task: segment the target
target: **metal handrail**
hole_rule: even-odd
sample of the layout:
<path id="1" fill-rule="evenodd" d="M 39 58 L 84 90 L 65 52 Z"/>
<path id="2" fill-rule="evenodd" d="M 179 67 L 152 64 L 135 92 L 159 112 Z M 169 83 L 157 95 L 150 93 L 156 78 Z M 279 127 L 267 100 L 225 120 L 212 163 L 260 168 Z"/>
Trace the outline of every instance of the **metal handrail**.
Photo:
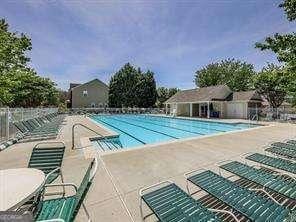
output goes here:
<path id="1" fill-rule="evenodd" d="M 103 138 L 104 137 L 103 135 L 88 127 L 80 123 L 77 123 L 73 125 L 72 128 L 72 150 L 74 150 L 75 145 L 74 141 L 75 143 L 75 127 L 78 126 L 85 127 L 83 128 L 87 129 L 92 132 Z"/>

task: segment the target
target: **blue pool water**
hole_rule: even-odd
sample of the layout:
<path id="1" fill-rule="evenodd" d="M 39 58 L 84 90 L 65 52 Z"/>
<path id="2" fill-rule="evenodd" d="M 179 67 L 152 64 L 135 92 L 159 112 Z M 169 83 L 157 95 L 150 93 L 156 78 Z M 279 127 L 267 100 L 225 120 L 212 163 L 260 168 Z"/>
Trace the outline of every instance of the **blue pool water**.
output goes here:
<path id="1" fill-rule="evenodd" d="M 156 116 L 146 115 L 136 115 L 125 114 L 121 115 L 97 115 L 90 117 L 96 122 L 119 134 L 119 137 L 114 137 L 104 141 L 104 150 L 114 146 L 120 148 L 134 147 L 149 144 L 185 138 L 195 137 L 233 131 L 244 129 L 256 126 L 256 125 L 245 124 L 239 123 L 240 124 L 225 123 L 210 121 L 195 120 Z"/>

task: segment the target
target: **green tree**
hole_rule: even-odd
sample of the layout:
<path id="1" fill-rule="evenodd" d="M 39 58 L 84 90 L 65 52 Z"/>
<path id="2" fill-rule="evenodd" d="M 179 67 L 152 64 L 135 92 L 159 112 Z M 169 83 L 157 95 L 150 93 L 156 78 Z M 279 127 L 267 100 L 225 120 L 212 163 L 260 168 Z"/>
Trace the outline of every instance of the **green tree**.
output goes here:
<path id="1" fill-rule="evenodd" d="M 14 83 L 10 78 L 5 75 L 0 75 L 0 107 L 10 103 L 13 101 L 13 92 L 10 90 L 14 88 Z"/>
<path id="2" fill-rule="evenodd" d="M 58 96 L 58 92 L 55 87 L 55 83 L 50 80 L 51 79 L 41 77 L 37 75 L 34 71 L 30 70 L 17 70 L 9 77 L 14 87 L 10 88 L 10 92 L 13 96 L 13 100 L 9 103 L 7 105 L 15 107 L 19 106 L 24 107 L 30 107 L 45 106 L 58 105 L 59 101 Z"/>
<path id="3" fill-rule="evenodd" d="M 272 37 L 267 37 L 263 43 L 257 43 L 256 42 L 255 47 L 260 49 L 263 50 L 270 50 L 277 54 L 278 61 L 283 62 L 288 66 L 289 70 L 295 72 L 296 70 L 296 34 L 294 33 L 290 34 L 286 34 L 282 35 L 277 33 Z"/>
<path id="4" fill-rule="evenodd" d="M 16 32 L 9 32 L 8 30 L 9 26 L 4 19 L 1 19 L 0 22 L 0 75 L 1 75 L 5 74 L 8 70 L 12 69 L 25 68 L 27 63 L 31 60 L 26 56 L 26 51 L 31 50 L 31 41 L 28 37 L 23 34 L 18 35 L 18 33 Z"/>
<path id="5" fill-rule="evenodd" d="M 136 85 L 138 82 L 139 74 L 139 70 L 136 70 L 133 66 L 128 63 L 127 63 L 117 72 L 112 76 L 110 81 L 109 88 L 109 106 L 112 107 L 132 107 L 136 105 L 135 89 Z"/>
<path id="6" fill-rule="evenodd" d="M 156 102 L 157 96 L 155 79 L 154 78 L 154 73 L 149 70 L 145 73 L 139 73 L 139 77 L 138 82 L 135 89 L 136 94 L 137 102 L 136 106 L 139 107 L 147 108 L 150 107 L 154 107 Z"/>
<path id="7" fill-rule="evenodd" d="M 254 78 L 254 86 L 258 92 L 259 93 L 265 97 L 265 98 L 269 103 L 271 107 L 276 108 L 280 106 L 283 102 L 285 99 L 288 92 L 287 90 L 287 86 L 289 85 L 291 80 L 291 76 L 286 74 L 283 68 L 284 67 L 277 66 L 273 64 L 268 64 L 267 66 L 262 69 L 262 71 L 257 74 Z"/>
<path id="8" fill-rule="evenodd" d="M 112 76 L 109 85 L 109 107 L 151 107 L 155 105 L 156 97 L 156 86 L 153 72 L 149 71 L 149 70 L 145 73 L 142 72 L 140 68 L 137 69 L 131 65 L 132 64 L 127 63 L 117 72 Z"/>
<path id="9" fill-rule="evenodd" d="M 260 43 L 258 41 L 255 45 L 255 47 L 264 50 L 271 50 L 277 55 L 278 61 L 284 63 L 285 65 L 284 71 L 290 80 L 289 84 L 287 84 L 286 88 L 287 93 L 291 99 L 290 99 L 296 106 L 296 32 L 292 32 L 294 33 L 282 34 L 277 33 L 272 36 L 266 38 L 265 41 Z M 296 15 L 296 0 L 285 0 L 278 6 L 284 9 L 286 15 L 288 20 L 295 23 Z"/>
<path id="10" fill-rule="evenodd" d="M 54 82 L 47 78 L 43 78 L 37 75 L 35 71 L 27 66 L 27 64 L 30 60 L 27 56 L 27 51 L 31 49 L 31 40 L 23 34 L 19 34 L 16 32 L 9 32 L 9 26 L 3 18 L 0 21 L 0 95 L 0 105 L 13 106 L 19 106 L 28 107 L 56 105 L 59 103 L 58 93 Z"/>
<path id="11" fill-rule="evenodd" d="M 164 107 L 164 102 L 179 91 L 179 89 L 177 88 L 171 88 L 159 87 L 157 90 L 157 107 L 162 108 Z"/>
<path id="12" fill-rule="evenodd" d="M 279 6 L 280 8 L 281 6 L 284 10 L 288 20 L 291 21 L 295 20 L 296 18 L 296 0 L 284 0 Z"/>
<path id="13" fill-rule="evenodd" d="M 201 69 L 196 72 L 195 78 L 195 82 L 198 87 L 204 87 L 216 85 L 226 85 L 230 87 L 234 91 L 244 91 L 250 89 L 252 82 L 252 78 L 255 73 L 253 65 L 248 63 L 233 59 L 226 59 L 228 60 L 223 60 L 219 62 L 212 63 Z"/>
<path id="14" fill-rule="evenodd" d="M 282 34 L 277 33 L 272 36 L 266 37 L 265 41 L 260 43 L 260 42 L 255 43 L 255 47 L 260 49 L 263 50 L 270 50 L 277 54 L 277 57 L 280 62 L 284 62 L 287 66 L 290 72 L 291 71 L 296 71 L 296 32 L 292 32 L 294 33 Z M 285 0 L 278 6 L 283 8 L 287 17 L 288 20 L 292 22 L 296 19 L 296 0 Z"/>

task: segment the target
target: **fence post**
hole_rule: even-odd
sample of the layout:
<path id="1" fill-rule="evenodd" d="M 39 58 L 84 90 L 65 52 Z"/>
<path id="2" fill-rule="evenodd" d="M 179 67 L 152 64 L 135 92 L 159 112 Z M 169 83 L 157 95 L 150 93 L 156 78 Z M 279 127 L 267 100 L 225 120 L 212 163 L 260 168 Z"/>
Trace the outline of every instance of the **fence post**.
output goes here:
<path id="1" fill-rule="evenodd" d="M 11 132 L 9 132 L 10 124 L 9 111 L 9 107 L 7 107 L 6 110 L 6 137 L 8 141 L 10 137 L 9 133 Z"/>
<path id="2" fill-rule="evenodd" d="M 21 121 L 25 120 L 24 119 L 24 110 L 22 106 L 21 111 Z"/>

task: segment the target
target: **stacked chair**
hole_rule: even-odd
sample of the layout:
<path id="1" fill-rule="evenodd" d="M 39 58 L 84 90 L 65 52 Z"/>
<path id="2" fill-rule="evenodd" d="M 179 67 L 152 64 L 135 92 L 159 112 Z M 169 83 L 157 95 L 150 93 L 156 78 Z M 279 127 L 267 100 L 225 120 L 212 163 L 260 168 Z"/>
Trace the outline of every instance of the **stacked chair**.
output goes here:
<path id="1" fill-rule="evenodd" d="M 266 152 L 275 156 L 258 153 L 247 153 L 243 155 L 245 162 L 233 161 L 229 160 L 218 163 L 219 169 L 219 174 L 206 169 L 201 169 L 185 173 L 187 193 L 172 182 L 166 181 L 141 189 L 139 193 L 140 199 L 140 209 L 142 220 L 153 214 L 157 217 L 159 221 L 221 221 L 225 218 L 225 214 L 230 215 L 234 221 L 241 221 L 242 215 L 247 221 L 274 222 L 281 222 L 296 221 L 296 181 L 295 177 L 296 171 L 296 140 L 287 140 L 289 141 L 272 143 L 265 148 Z M 204 192 L 216 201 L 211 206 L 202 198 L 198 200 L 192 198 L 192 194 L 199 193 L 200 191 Z M 143 216 L 142 206 L 144 202 L 153 213 Z M 194 186 L 198 191 L 191 193 L 190 186 Z M 222 171 L 227 172 L 228 177 L 222 176 Z M 247 161 L 257 164 L 253 166 L 247 164 Z"/>
<path id="2" fill-rule="evenodd" d="M 56 138 L 59 133 L 61 125 L 62 124 L 64 119 L 64 115 L 52 114 L 48 114 L 48 115 L 31 119 L 24 121 L 18 122 L 14 122 L 15 127 L 19 130 L 22 138 L 21 141 L 31 141 L 35 140 L 52 139 Z"/>

